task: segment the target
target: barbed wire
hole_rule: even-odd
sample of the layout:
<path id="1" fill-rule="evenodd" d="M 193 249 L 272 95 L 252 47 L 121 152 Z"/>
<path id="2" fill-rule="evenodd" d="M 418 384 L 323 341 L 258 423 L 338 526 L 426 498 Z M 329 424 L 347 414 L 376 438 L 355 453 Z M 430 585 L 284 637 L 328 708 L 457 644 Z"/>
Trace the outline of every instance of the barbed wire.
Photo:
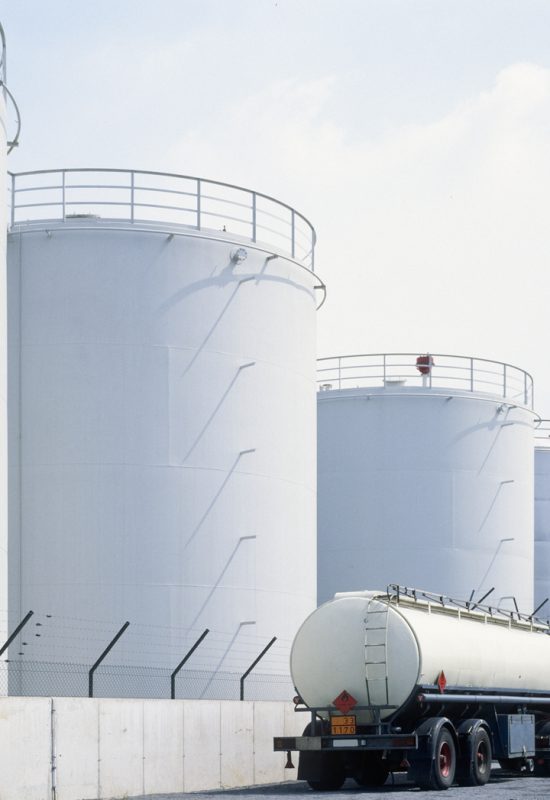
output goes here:
<path id="1" fill-rule="evenodd" d="M 119 632 L 124 621 L 104 620 L 41 612 L 33 614 L 0 660 L 0 694 L 22 695 L 87 696 L 89 670 Z M 268 643 L 272 644 L 254 671 L 246 678 L 246 694 L 248 699 L 287 700 L 294 692 L 288 670 L 290 639 L 268 636 L 255 630 L 256 622 L 239 623 L 233 630 L 210 629 L 189 662 L 176 678 L 176 697 L 195 699 L 238 699 L 241 677 L 264 649 Z M 170 697 L 172 672 L 206 631 L 202 628 L 162 625 L 130 621 L 130 625 L 94 675 L 94 695 L 109 697 Z M 6 613 L 0 619 L 8 619 L 10 631 L 21 621 Z"/>

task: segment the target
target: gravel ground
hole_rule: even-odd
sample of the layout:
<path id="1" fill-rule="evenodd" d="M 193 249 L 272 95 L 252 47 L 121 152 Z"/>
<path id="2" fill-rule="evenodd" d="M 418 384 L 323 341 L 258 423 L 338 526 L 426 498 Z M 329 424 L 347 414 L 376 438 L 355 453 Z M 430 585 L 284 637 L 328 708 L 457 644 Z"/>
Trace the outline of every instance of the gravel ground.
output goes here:
<path id="1" fill-rule="evenodd" d="M 241 789 L 221 790 L 196 793 L 141 796 L 127 800 L 233 800 L 240 798 L 247 800 L 304 800 L 310 797 L 319 800 L 359 800 L 369 798 L 385 798 L 391 800 L 471 800 L 550 800 L 550 778 L 519 777 L 506 774 L 496 768 L 488 785 L 481 787 L 453 787 L 446 791 L 423 791 L 406 781 L 405 775 L 396 775 L 393 785 L 390 778 L 384 787 L 375 789 L 358 789 L 353 781 L 349 780 L 339 792 L 313 792 L 304 781 Z"/>

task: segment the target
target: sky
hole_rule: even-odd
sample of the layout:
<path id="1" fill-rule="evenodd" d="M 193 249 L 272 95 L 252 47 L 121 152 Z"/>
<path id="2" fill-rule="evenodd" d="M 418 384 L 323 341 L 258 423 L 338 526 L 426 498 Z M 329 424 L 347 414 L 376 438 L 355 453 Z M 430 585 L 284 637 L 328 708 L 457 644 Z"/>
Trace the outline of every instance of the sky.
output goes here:
<path id="1" fill-rule="evenodd" d="M 10 171 L 83 166 L 147 169 L 194 175 L 230 182 L 277 197 L 306 215 L 317 231 L 316 271 L 328 287 L 327 299 L 318 316 L 318 356 L 361 353 L 430 352 L 482 357 L 517 365 L 531 373 L 535 381 L 535 408 L 542 417 L 550 417 L 550 274 L 550 0 L 155 0 L 96 0 L 92 3 L 61 0 L 4 0 L 0 12 L 7 39 L 7 85 L 18 101 L 23 123 L 19 148 L 9 156 Z"/>

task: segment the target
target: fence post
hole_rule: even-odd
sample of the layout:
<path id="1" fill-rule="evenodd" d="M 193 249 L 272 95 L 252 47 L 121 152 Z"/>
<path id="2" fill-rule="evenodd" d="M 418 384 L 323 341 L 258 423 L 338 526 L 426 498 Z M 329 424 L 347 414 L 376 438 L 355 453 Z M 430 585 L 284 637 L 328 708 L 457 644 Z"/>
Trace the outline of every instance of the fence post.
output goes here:
<path id="1" fill-rule="evenodd" d="M 190 649 L 182 660 L 171 674 L 171 699 L 175 699 L 175 680 L 177 675 L 184 665 L 195 651 L 207 635 L 209 633 L 209 629 L 205 629 L 205 630 Z"/>
<path id="2" fill-rule="evenodd" d="M 89 686 L 88 695 L 91 699 L 93 696 L 93 679 L 95 671 L 114 646 L 131 623 L 127 620 L 96 661 L 89 671 Z"/>
<path id="3" fill-rule="evenodd" d="M 14 639 L 27 623 L 33 615 L 34 613 L 31 609 L 19 624 L 8 638 L 0 649 L 0 656 L 4 653 Z"/>
<path id="4" fill-rule="evenodd" d="M 244 682 L 247 676 L 251 673 L 254 668 L 259 662 L 275 642 L 278 637 L 273 637 L 266 647 L 262 651 L 255 660 L 241 677 L 240 680 L 240 700 L 243 701 L 244 699 Z"/>

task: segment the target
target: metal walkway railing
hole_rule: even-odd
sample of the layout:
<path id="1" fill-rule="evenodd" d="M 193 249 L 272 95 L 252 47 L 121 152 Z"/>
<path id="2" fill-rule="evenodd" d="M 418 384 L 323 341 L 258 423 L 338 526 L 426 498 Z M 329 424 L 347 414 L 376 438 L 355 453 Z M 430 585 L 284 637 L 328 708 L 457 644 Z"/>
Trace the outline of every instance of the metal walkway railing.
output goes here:
<path id="1" fill-rule="evenodd" d="M 54 220 L 63 221 L 94 217 L 118 221 L 182 225 L 198 230 L 224 232 L 242 239 L 273 247 L 312 271 L 314 267 L 315 231 L 307 219 L 293 208 L 264 194 L 233 185 L 191 176 L 149 171 L 83 168 L 78 169 L 45 170 L 11 174 L 10 196 L 11 224 Z"/>
<path id="2" fill-rule="evenodd" d="M 533 380 L 530 374 L 519 368 L 506 363 L 480 358 L 434 353 L 386 353 L 337 356 L 319 359 L 317 363 L 317 383 L 320 391 L 375 387 L 398 388 L 402 386 L 487 393 L 498 396 L 508 401 L 533 408 Z"/>
<path id="3" fill-rule="evenodd" d="M 0 88 L 4 95 L 4 99 L 8 98 L 12 103 L 16 117 L 16 132 L 13 138 L 7 142 L 7 155 L 18 145 L 21 126 L 21 119 L 20 112 L 14 97 L 6 85 L 6 40 L 4 30 L 0 23 Z"/>

